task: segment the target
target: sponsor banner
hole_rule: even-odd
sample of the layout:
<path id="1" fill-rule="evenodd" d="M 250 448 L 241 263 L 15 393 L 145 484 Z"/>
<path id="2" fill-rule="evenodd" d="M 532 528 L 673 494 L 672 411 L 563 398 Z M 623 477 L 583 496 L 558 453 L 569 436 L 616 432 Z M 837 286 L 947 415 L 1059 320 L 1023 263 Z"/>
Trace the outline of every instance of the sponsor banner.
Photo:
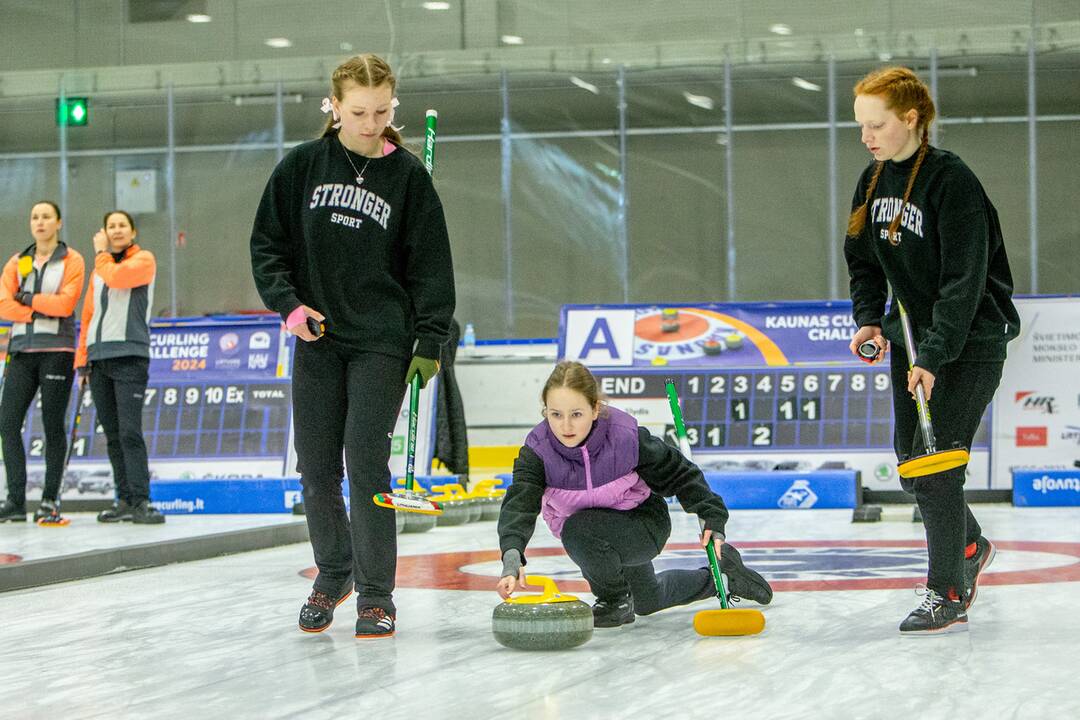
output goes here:
<path id="1" fill-rule="evenodd" d="M 163 514 L 231 514 L 290 513 L 294 505 L 303 501 L 299 478 L 262 478 L 215 480 L 156 480 L 151 483 L 151 500 Z M 458 476 L 424 476 L 415 479 L 422 487 L 458 481 Z M 348 499 L 349 487 L 347 480 L 343 485 L 343 494 Z"/>
<path id="2" fill-rule="evenodd" d="M 1013 505 L 1018 506 L 1080 506 L 1080 469 L 1064 470 L 1028 469 L 1026 470 L 1014 470 L 1012 474 L 1013 488 Z"/>
<path id="3" fill-rule="evenodd" d="M 280 321 L 276 318 L 257 318 L 239 323 L 184 322 L 175 324 L 155 323 L 151 329 L 151 377 L 156 379 L 175 378 L 201 379 L 209 375 L 227 374 L 229 381 L 271 379 L 277 376 L 282 330 Z"/>
<path id="4" fill-rule="evenodd" d="M 858 473 L 852 470 L 818 471 L 800 472 L 772 471 L 717 472 L 705 470 L 704 475 L 707 483 L 716 494 L 721 496 L 729 509 L 802 509 L 855 508 L 857 499 Z M 501 487 L 512 485 L 512 473 L 496 475 L 501 482 Z M 669 504 L 678 504 L 676 499 L 668 498 Z"/>
<path id="5" fill-rule="evenodd" d="M 711 489 L 722 498 L 729 509 L 781 509 L 788 510 L 834 508 L 855 508 L 857 496 L 857 474 L 853 471 L 822 471 L 806 473 L 776 471 L 772 472 L 748 473 L 705 472 L 705 478 Z"/>
<path id="6" fill-rule="evenodd" d="M 1008 487 L 1010 478 L 1015 482 L 1021 475 L 1012 471 L 1019 468 L 1069 468 L 1080 455 L 1080 302 L 1075 298 L 1027 298 L 1017 300 L 1023 334 L 1009 345 L 1008 357 L 995 401 L 992 441 L 994 487 Z"/>

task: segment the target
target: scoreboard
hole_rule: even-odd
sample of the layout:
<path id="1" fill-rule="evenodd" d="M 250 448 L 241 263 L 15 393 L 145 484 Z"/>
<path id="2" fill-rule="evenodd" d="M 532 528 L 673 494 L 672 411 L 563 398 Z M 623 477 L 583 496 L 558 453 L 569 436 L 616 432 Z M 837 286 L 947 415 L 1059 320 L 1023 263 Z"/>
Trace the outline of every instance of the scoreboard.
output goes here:
<path id="1" fill-rule="evenodd" d="M 644 424 L 662 428 L 665 438 L 676 441 L 665 392 L 666 378 L 674 379 L 690 443 L 695 452 L 714 452 L 724 450 L 891 450 L 893 424 L 890 373 L 880 366 L 836 367 L 825 368 L 751 369 L 714 372 L 685 369 L 645 369 L 633 371 L 594 368 L 602 391 L 614 405 L 630 410 Z M 987 448 L 986 422 L 973 443 L 976 448 Z"/>
<path id="2" fill-rule="evenodd" d="M 155 378 L 147 388 L 144 398 L 143 417 L 143 433 L 150 461 L 185 459 L 199 460 L 208 458 L 235 459 L 275 457 L 280 459 L 286 452 L 290 420 L 289 384 L 287 380 L 261 383 L 167 382 Z M 72 462 L 82 459 L 108 461 L 105 436 L 99 424 L 89 390 L 83 394 L 82 432 L 77 436 L 72 453 Z M 44 454 L 39 399 L 28 412 L 26 442 L 29 459 L 40 459 Z M 73 406 L 67 418 L 73 415 Z"/>
<path id="3" fill-rule="evenodd" d="M 142 425 L 149 458 L 152 500 L 165 512 L 261 512 L 268 508 L 287 511 L 299 497 L 292 425 L 291 370 L 294 338 L 283 330 L 277 316 L 228 316 L 158 321 L 151 325 L 150 379 L 144 396 Z M 89 389 L 82 395 L 83 415 L 63 484 L 64 497 L 111 497 L 115 489 L 104 436 Z M 27 459 L 28 491 L 36 497 L 44 481 L 44 442 L 39 395 L 30 407 L 23 428 Z M 436 382 L 430 382 L 422 391 L 416 459 L 418 468 L 428 468 L 434 448 Z M 390 470 L 395 475 L 404 474 L 408 400 L 404 400 L 393 437 Z M 76 384 L 65 419 L 65 433 L 70 432 L 75 403 L 80 400 Z M 343 399 L 327 396 L 325 403 L 339 402 Z M 228 499 L 231 493 L 238 493 L 241 499 Z"/>
<path id="4" fill-rule="evenodd" d="M 852 357 L 847 346 L 856 331 L 849 302 L 706 303 L 691 305 L 564 305 L 560 321 L 559 356 L 588 364 L 612 405 L 633 414 L 643 426 L 674 443 L 674 431 L 664 385 L 668 377 L 675 382 L 696 461 L 706 469 L 733 471 L 839 469 L 860 470 L 864 487 L 893 490 L 898 486 L 893 443 L 892 385 L 888 364 L 869 366 Z M 988 411 L 973 443 L 968 488 L 990 487 L 989 439 L 990 415 Z"/>

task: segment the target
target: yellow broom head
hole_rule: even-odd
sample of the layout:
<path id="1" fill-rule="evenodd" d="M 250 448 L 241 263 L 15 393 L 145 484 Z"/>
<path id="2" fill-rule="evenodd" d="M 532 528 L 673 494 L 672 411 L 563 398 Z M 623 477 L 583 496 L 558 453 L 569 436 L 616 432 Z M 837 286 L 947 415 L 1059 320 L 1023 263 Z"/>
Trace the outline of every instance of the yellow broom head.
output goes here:
<path id="1" fill-rule="evenodd" d="M 765 628 L 765 617 L 760 611 L 749 609 L 716 609 L 701 611 L 695 614 L 693 623 L 696 633 L 705 636 L 735 636 L 752 635 L 760 633 Z"/>
<path id="2" fill-rule="evenodd" d="M 909 479 L 921 477 L 950 470 L 967 464 L 970 459 L 969 450 L 962 448 L 953 449 L 940 451 L 911 459 L 898 465 L 898 472 L 902 478 Z"/>

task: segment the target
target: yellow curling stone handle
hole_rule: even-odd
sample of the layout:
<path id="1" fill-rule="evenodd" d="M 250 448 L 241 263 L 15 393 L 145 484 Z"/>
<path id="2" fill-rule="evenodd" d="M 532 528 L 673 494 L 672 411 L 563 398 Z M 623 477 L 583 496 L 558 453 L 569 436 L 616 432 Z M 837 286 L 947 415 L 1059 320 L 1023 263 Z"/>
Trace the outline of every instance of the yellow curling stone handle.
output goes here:
<path id="1" fill-rule="evenodd" d="M 560 593 L 554 580 L 549 577 L 540 575 L 526 575 L 526 585 L 542 585 L 542 590 L 541 594 L 527 595 L 509 598 L 505 602 L 513 604 L 533 604 L 567 602 L 579 601 L 577 597 Z"/>

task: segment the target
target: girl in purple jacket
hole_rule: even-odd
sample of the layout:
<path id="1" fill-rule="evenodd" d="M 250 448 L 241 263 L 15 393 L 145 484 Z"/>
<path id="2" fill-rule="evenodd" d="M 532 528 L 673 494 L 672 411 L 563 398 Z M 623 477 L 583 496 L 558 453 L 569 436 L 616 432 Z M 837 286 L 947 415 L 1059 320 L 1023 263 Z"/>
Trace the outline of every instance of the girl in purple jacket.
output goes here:
<path id="1" fill-rule="evenodd" d="M 542 392 L 544 420 L 530 432 L 513 467 L 513 481 L 503 501 L 498 528 L 504 568 L 496 589 L 506 599 L 524 582 L 525 548 L 534 531 L 536 518 L 540 513 L 588 582 L 596 600 L 593 609 L 595 627 L 617 627 L 666 608 L 715 596 L 714 582 L 707 566 L 693 570 L 678 569 L 655 573 L 651 561 L 660 554 L 670 534 L 671 524 L 665 497 L 676 496 L 686 512 L 696 514 L 705 522 L 701 545 L 713 542 L 732 596 L 769 604 L 773 592 L 762 576 L 744 566 L 737 550 L 723 541 L 728 512 L 721 498 L 710 490 L 700 469 L 625 413 L 602 403 L 597 382 L 586 366 L 565 360 L 555 367 Z"/>

